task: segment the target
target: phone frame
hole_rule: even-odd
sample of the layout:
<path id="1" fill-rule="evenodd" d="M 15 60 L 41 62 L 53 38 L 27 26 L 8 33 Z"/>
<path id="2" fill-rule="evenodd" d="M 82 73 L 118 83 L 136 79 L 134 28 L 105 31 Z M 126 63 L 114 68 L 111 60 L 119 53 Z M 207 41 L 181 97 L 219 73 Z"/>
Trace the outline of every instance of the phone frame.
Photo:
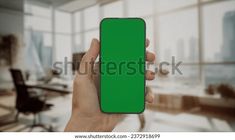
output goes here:
<path id="1" fill-rule="evenodd" d="M 102 113 L 109 114 L 140 114 L 144 112 L 145 110 L 145 102 L 146 96 L 145 98 L 146 92 L 146 75 L 145 77 L 146 71 L 146 23 L 144 19 L 138 17 L 122 18 L 113 17 L 109 17 L 107 18 L 103 18 L 100 23 L 99 28 L 99 36 L 100 44 L 99 61 L 99 72 L 100 76 L 99 79 L 100 77 L 99 83 L 100 81 L 100 85 L 99 94 L 100 92 L 99 103 L 100 110 Z M 101 104 L 101 83 L 102 85 L 101 80 L 101 74 L 102 76 L 101 69 L 101 59 L 102 53 L 101 49 L 102 45 L 101 46 L 102 42 L 101 44 L 102 41 L 101 36 L 102 32 L 101 34 L 101 26 L 103 21 L 108 20 L 110 19 L 135 19 L 142 20 L 144 24 L 144 48 L 143 46 L 144 50 L 144 56 L 145 60 L 144 67 L 145 71 L 144 74 L 144 95 L 143 93 L 144 99 L 143 97 L 144 101 L 144 105 L 143 110 L 142 110 L 138 112 L 122 112 L 124 113 L 118 112 L 105 112 L 103 109 L 102 111 Z"/>

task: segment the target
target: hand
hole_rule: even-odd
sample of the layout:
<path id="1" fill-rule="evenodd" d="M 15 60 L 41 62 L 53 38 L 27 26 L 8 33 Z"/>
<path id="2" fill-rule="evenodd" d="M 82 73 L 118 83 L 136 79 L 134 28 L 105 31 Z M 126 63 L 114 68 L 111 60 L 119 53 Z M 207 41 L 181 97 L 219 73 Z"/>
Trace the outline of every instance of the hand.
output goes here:
<path id="1" fill-rule="evenodd" d="M 99 54 L 100 48 L 100 44 L 97 39 L 93 39 L 90 47 L 88 51 L 84 56 L 80 64 L 79 71 L 74 80 L 73 90 L 72 109 L 72 114 L 70 119 L 64 131 L 84 131 L 82 132 L 89 131 L 112 131 L 118 122 L 124 118 L 124 115 L 120 114 L 106 114 L 101 112 L 100 109 L 98 95 L 99 97 L 99 72 L 97 72 L 99 69 L 98 65 L 90 62 L 95 60 Z M 146 60 L 152 63 L 155 59 L 155 54 L 148 52 L 146 52 Z M 155 77 L 155 73 L 147 70 L 146 73 L 146 80 L 153 80 Z M 153 94 L 146 94 L 146 101 L 152 104 L 153 100 Z M 147 39 L 146 43 L 146 47 L 150 46 L 149 45 L 149 41 Z M 80 74 L 85 72 L 85 74 Z"/>

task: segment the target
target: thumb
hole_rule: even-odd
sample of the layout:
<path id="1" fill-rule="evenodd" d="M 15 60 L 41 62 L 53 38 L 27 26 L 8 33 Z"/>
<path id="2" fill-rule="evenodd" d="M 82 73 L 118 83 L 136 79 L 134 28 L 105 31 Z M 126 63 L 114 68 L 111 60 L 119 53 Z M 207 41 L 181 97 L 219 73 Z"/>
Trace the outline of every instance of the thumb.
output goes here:
<path id="1" fill-rule="evenodd" d="M 83 57 L 80 65 L 79 71 L 83 73 L 85 73 L 85 75 L 92 76 L 93 69 L 94 63 L 99 54 L 100 50 L 100 45 L 98 40 L 97 39 L 93 39 L 92 41 L 89 49 Z"/>

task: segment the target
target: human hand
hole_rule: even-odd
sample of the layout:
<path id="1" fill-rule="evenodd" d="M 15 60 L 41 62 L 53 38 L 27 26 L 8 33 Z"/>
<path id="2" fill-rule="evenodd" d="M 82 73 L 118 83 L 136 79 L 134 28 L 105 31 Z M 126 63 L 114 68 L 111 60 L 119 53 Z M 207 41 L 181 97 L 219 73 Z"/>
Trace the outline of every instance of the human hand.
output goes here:
<path id="1" fill-rule="evenodd" d="M 99 74 L 98 69 L 99 71 L 99 65 L 93 63 L 99 54 L 100 48 L 100 44 L 97 39 L 93 39 L 90 47 L 87 53 L 84 55 L 80 64 L 79 71 L 74 80 L 73 90 L 72 109 L 72 114 L 70 119 L 64 131 L 84 131 L 82 132 L 91 131 L 112 131 L 118 122 L 123 119 L 125 115 L 119 114 L 105 114 L 100 111 L 99 100 Z M 151 62 L 155 61 L 155 54 L 146 51 L 146 61 Z M 147 80 L 154 80 L 155 76 L 154 72 L 147 70 L 145 75 Z M 153 102 L 153 95 L 147 92 L 146 97 L 146 102 L 151 103 Z M 146 47 L 150 46 L 149 45 L 149 40 L 146 40 Z"/>

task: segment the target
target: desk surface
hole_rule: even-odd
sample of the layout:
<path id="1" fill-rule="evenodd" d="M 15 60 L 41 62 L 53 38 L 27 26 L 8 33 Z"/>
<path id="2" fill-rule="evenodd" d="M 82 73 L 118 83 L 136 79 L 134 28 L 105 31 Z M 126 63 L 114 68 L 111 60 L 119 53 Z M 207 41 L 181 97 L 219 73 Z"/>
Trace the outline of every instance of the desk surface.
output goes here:
<path id="1" fill-rule="evenodd" d="M 46 84 L 45 83 L 37 82 L 27 81 L 26 84 L 29 88 L 35 88 L 39 89 L 46 90 L 54 92 L 62 93 L 63 94 L 67 94 L 72 93 L 72 89 L 71 85 L 67 84 L 54 83 L 50 83 Z"/>

